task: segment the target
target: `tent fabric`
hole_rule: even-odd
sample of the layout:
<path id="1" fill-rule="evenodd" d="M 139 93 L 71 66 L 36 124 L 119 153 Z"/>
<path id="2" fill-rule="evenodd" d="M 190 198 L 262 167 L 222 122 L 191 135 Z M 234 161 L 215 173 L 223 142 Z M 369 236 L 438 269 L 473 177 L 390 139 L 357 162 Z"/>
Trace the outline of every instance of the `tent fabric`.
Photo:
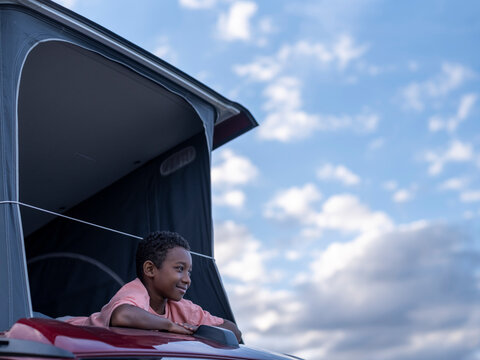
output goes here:
<path id="1" fill-rule="evenodd" d="M 0 329 L 6 329 L 12 323 L 22 316 L 31 316 L 31 311 L 30 297 L 25 262 L 25 258 L 19 206 L 15 202 L 19 200 L 18 188 L 17 147 L 16 141 L 17 137 L 16 114 L 16 89 L 21 71 L 21 62 L 18 57 L 19 50 L 17 44 L 22 42 L 22 36 L 9 15 L 0 9 L 0 42 L 1 46 L 0 59 L 0 186 L 0 284 L 6 284 L 0 299 Z"/>
<path id="2" fill-rule="evenodd" d="M 211 237 L 210 190 L 209 153 L 202 133 L 157 158 L 70 210 L 66 215 L 119 230 L 127 233 L 145 235 L 152 231 L 164 229 L 178 232 L 188 240 L 193 252 L 212 256 Z M 33 309 L 53 317 L 67 315 L 87 315 L 101 308 L 121 286 L 113 277 L 89 263 L 69 256 L 47 258 L 29 264 Z M 69 252 L 87 257 L 105 265 L 121 278 L 125 283 L 135 278 L 134 256 L 138 240 L 69 220 L 58 218 L 26 238 L 27 256 L 28 260 L 49 254 Z M 218 316 L 232 319 L 231 310 L 223 304 L 227 303 L 212 260 L 193 255 L 193 284 L 187 293 L 190 298 Z M 163 177 L 159 170 L 164 161 L 183 148 L 192 146 L 197 150 L 195 160 L 171 174 Z M 91 287 L 101 289 L 101 292 L 91 292 Z M 62 273 L 57 272 L 59 268 L 67 270 Z M 88 297 L 77 297 L 84 292 Z M 99 243 L 104 251 L 98 252 Z"/>
<path id="3" fill-rule="evenodd" d="M 211 238 L 210 191 L 209 155 L 203 134 L 200 134 L 150 162 L 69 211 L 66 215 L 134 234 L 145 234 L 160 229 L 166 229 L 178 232 L 188 240 L 193 252 L 212 256 Z M 138 240 L 65 219 L 57 219 L 26 238 L 27 258 L 31 260 L 44 256 L 43 260 L 28 263 L 34 310 L 55 317 L 66 315 L 87 315 L 100 309 L 121 286 L 112 275 L 84 260 L 71 256 L 49 257 L 44 255 L 70 252 L 83 256 L 103 264 L 126 283 L 135 278 L 134 256 Z M 213 260 L 193 255 L 192 285 L 186 296 L 216 315 L 229 319 L 233 318 L 219 280 Z M 197 153 L 194 161 L 164 177 L 159 170 L 163 162 L 173 154 L 186 147 L 193 147 Z M 58 268 L 65 269 L 65 273 L 59 273 Z M 98 252 L 99 243 L 104 251 Z M 78 297 L 83 293 L 88 297 Z M 93 292 L 92 288 L 102 290 Z"/>
<path id="4" fill-rule="evenodd" d="M 44 41 L 65 41 L 92 51 L 128 67 L 184 98 L 196 111 L 205 131 L 148 163 L 70 210 L 68 215 L 142 236 L 152 230 L 165 229 L 179 232 L 190 241 L 193 251 L 209 256 L 213 254 L 210 181 L 210 156 L 216 112 L 212 106 L 128 58 L 35 12 L 15 5 L 0 4 L 0 92 L 0 192 L 0 282 L 2 295 L 0 299 L 0 330 L 8 329 L 17 319 L 33 315 L 29 292 L 31 287 L 34 310 L 44 312 L 48 315 L 84 315 L 99 309 L 119 287 L 118 281 L 94 264 L 102 264 L 126 282 L 134 277 L 133 255 L 137 243 L 134 239 L 63 219 L 56 219 L 28 237 L 24 243 L 19 205 L 18 142 L 17 98 L 23 64 L 32 48 Z M 195 275 L 189 297 L 216 315 L 234 320 L 213 260 L 194 256 Z M 185 146 L 195 146 L 196 156 L 194 161 L 168 176 L 162 176 L 159 171 L 162 161 Z M 80 255 L 67 257 L 48 257 L 44 260 L 38 260 L 40 256 L 60 252 Z M 29 265 L 29 275 L 26 271 L 25 245 L 28 259 L 38 259 Z M 35 210 L 23 208 L 22 215 Z"/>

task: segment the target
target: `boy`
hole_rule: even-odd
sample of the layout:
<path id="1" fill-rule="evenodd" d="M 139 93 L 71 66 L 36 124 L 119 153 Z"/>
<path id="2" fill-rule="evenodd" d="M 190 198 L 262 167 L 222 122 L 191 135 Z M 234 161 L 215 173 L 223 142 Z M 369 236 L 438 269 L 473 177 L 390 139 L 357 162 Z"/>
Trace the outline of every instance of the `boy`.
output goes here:
<path id="1" fill-rule="evenodd" d="M 150 234 L 138 244 L 136 256 L 136 268 L 137 278 L 123 286 L 103 308 L 89 317 L 75 317 L 65 321 L 75 325 L 112 326 L 129 327 L 156 330 L 164 330 L 184 334 L 192 334 L 202 324 L 222 327 L 232 331 L 240 342 L 241 333 L 235 324 L 231 321 L 214 316 L 189 300 L 182 299 L 191 282 L 190 275 L 192 268 L 192 261 L 188 242 L 177 233 L 165 231 L 159 231 Z"/>

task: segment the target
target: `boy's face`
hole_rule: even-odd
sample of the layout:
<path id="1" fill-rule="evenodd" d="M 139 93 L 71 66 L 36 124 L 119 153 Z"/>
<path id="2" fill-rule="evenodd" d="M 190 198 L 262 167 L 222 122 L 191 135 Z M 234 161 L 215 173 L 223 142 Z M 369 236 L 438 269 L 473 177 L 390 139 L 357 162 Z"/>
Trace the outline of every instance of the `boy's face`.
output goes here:
<path id="1" fill-rule="evenodd" d="M 155 268 L 153 283 L 153 289 L 157 296 L 167 299 L 178 301 L 182 299 L 191 283 L 190 274 L 192 270 L 192 259 L 189 251 L 181 247 L 174 247 L 168 251 L 165 259 L 160 268 Z"/>

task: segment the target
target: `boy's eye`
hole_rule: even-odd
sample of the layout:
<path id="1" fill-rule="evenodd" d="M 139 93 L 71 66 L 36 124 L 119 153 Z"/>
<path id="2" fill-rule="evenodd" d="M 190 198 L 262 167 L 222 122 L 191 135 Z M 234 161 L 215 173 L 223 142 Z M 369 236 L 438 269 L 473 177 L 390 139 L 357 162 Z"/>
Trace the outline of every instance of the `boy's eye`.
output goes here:
<path id="1" fill-rule="evenodd" d="M 175 268 L 180 272 L 183 272 L 184 268 L 184 267 L 180 265 Z"/>

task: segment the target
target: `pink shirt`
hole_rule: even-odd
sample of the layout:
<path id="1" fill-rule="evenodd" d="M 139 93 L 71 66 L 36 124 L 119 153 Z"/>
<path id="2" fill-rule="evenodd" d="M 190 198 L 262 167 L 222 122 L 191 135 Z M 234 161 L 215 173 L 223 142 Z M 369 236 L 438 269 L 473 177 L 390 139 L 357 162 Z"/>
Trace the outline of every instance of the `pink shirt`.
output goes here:
<path id="1" fill-rule="evenodd" d="M 211 325 L 215 326 L 224 323 L 223 319 L 212 315 L 207 311 L 204 310 L 199 306 L 188 300 L 183 299 L 179 301 L 175 301 L 167 300 L 164 315 L 160 315 L 153 310 L 150 306 L 150 298 L 146 289 L 142 282 L 137 277 L 136 279 L 124 285 L 102 309 L 98 312 L 94 313 L 88 317 L 74 317 L 66 320 L 66 322 L 75 325 L 108 327 L 112 313 L 119 305 L 128 304 L 136 306 L 153 314 L 170 319 L 171 321 L 181 323 L 188 323 L 194 325 Z"/>

